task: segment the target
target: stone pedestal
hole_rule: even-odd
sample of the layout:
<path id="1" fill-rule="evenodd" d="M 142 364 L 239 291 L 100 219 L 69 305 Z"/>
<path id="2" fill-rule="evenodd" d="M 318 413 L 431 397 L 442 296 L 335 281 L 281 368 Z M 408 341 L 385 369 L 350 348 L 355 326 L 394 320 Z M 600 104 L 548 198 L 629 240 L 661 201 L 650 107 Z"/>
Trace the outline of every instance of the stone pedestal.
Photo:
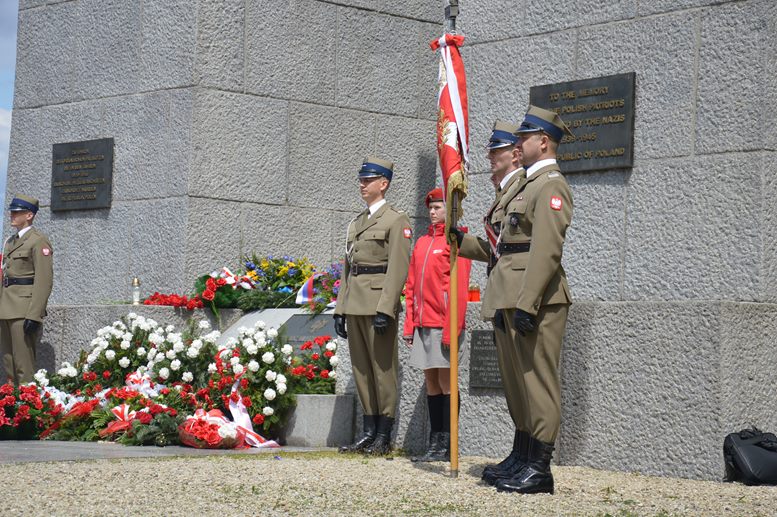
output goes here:
<path id="1" fill-rule="evenodd" d="M 353 438 L 354 400 L 353 395 L 297 395 L 297 406 L 290 416 L 281 439 L 285 439 L 285 444 L 291 446 L 320 447 L 332 447 L 349 444 Z"/>

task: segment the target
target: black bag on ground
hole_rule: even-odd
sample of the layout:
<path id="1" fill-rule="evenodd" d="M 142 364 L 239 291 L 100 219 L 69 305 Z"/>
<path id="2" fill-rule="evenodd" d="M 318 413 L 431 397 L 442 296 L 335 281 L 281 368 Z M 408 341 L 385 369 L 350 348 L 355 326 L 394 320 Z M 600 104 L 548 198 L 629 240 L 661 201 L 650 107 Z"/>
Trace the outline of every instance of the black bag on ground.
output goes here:
<path id="1" fill-rule="evenodd" d="M 738 481 L 748 485 L 777 484 L 777 436 L 772 433 L 764 433 L 753 427 L 726 436 L 723 447 L 725 466 L 725 481 L 730 482 Z"/>

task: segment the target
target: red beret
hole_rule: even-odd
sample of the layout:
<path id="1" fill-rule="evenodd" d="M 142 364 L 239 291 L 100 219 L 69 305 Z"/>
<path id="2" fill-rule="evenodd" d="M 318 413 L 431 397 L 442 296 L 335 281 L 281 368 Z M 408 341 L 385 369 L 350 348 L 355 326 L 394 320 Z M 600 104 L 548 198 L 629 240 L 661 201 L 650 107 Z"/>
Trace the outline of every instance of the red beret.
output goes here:
<path id="1" fill-rule="evenodd" d="M 440 201 L 444 201 L 442 189 L 440 188 L 435 188 L 427 194 L 425 199 L 425 203 L 428 209 L 431 202 Z"/>

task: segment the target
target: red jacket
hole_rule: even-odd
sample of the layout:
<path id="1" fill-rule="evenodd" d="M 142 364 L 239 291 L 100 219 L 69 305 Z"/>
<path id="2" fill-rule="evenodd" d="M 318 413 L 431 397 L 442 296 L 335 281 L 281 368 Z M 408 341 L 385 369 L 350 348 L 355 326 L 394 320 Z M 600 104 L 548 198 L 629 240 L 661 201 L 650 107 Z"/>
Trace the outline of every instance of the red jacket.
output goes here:
<path id="1" fill-rule="evenodd" d="M 412 336 L 416 327 L 424 327 L 443 328 L 443 344 L 450 345 L 450 323 L 448 307 L 448 293 L 450 277 L 450 248 L 444 235 L 445 224 L 430 225 L 428 234 L 419 238 L 415 245 L 411 256 L 405 290 L 406 312 L 403 336 L 408 337 Z M 464 329 L 471 264 L 469 259 L 457 257 L 458 281 L 458 327 L 459 333 Z"/>

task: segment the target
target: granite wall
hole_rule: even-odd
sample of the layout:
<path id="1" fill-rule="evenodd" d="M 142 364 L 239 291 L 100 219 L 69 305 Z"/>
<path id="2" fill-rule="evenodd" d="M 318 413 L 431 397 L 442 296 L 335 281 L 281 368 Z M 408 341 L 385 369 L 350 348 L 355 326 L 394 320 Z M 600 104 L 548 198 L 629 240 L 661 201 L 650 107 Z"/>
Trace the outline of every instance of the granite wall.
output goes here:
<path id="1" fill-rule="evenodd" d="M 320 267 L 342 256 L 344 226 L 361 208 L 354 176 L 363 156 L 371 152 L 396 160 L 396 177 L 387 197 L 412 215 L 417 234 L 427 226 L 421 199 L 435 183 L 435 97 L 437 61 L 427 44 L 442 30 L 442 2 L 363 0 L 230 0 L 218 1 L 20 0 L 17 75 L 6 199 L 17 190 L 42 199 L 37 224 L 52 237 L 55 253 L 55 286 L 51 322 L 64 332 L 93 322 L 84 312 L 104 310 L 97 305 L 129 299 L 130 278 L 140 276 L 145 291 L 188 292 L 196 275 L 236 262 L 242 253 L 307 255 Z M 776 429 L 774 372 L 777 299 L 777 134 L 771 128 L 777 103 L 776 49 L 777 5 L 768 0 L 617 0 L 465 0 L 457 26 L 468 37 L 463 52 L 468 74 L 473 165 L 463 221 L 477 232 L 492 195 L 483 146 L 494 118 L 518 121 L 527 107 L 530 86 L 629 72 L 637 73 L 634 168 L 568 175 L 576 206 L 563 257 L 574 298 L 563 354 L 564 420 L 557 458 L 563 463 L 712 479 L 720 477 L 722 436 L 750 424 Z M 106 137 L 115 138 L 113 206 L 108 210 L 50 213 L 51 144 Z M 462 362 L 462 453 L 504 454 L 512 433 L 500 391 L 467 388 L 467 357 Z M 403 370 L 399 443 L 411 451 L 419 448 L 425 414 L 420 373 Z M 473 281 L 485 287 L 485 267 L 474 266 Z M 473 307 L 468 316 L 471 328 L 485 328 Z M 63 340 L 62 354 L 76 345 Z"/>

